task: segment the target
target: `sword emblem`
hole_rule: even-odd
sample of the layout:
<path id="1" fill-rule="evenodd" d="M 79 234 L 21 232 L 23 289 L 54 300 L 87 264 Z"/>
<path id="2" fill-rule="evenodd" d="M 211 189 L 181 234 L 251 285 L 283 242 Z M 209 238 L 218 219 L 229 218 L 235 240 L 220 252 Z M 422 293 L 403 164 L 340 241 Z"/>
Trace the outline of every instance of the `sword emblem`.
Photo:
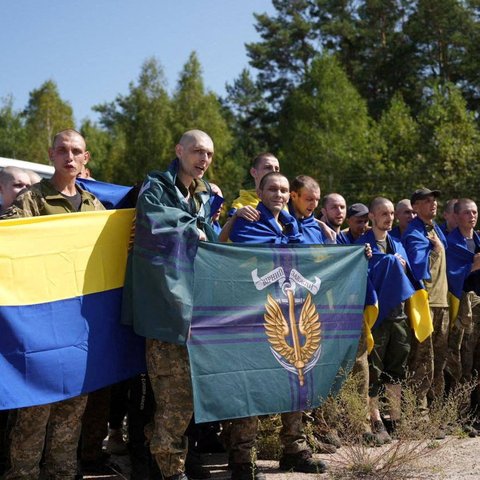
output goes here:
<path id="1" fill-rule="evenodd" d="M 302 307 L 298 325 L 295 316 L 295 303 L 294 290 L 287 286 L 284 290 L 288 299 L 289 323 L 286 319 L 279 304 L 270 294 L 267 296 L 266 311 L 264 315 L 266 333 L 274 355 L 284 368 L 297 374 L 300 386 L 304 386 L 304 376 L 317 362 L 320 354 L 321 330 L 321 324 L 317 310 L 309 292 Z M 287 340 L 290 335 L 291 345 Z"/>

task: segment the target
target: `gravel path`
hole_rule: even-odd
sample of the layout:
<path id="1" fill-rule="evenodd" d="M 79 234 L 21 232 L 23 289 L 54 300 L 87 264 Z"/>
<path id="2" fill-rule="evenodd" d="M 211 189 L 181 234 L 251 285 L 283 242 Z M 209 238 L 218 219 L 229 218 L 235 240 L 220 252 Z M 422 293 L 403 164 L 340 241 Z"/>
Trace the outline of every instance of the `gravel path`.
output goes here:
<path id="1" fill-rule="evenodd" d="M 432 448 L 427 448 L 425 454 L 412 465 L 412 469 L 407 478 L 413 479 L 438 480 L 442 479 L 455 480 L 466 480 L 480 479 L 480 438 L 466 438 L 460 439 L 448 436 L 447 440 L 434 443 Z M 331 471 L 321 475 L 303 474 L 287 472 L 281 472 L 277 469 L 278 463 L 273 461 L 260 460 L 258 464 L 265 472 L 268 480 L 290 480 L 295 479 L 302 480 L 327 479 L 332 478 L 331 472 L 336 470 L 338 466 L 344 463 L 345 458 L 351 459 L 358 451 L 344 447 L 333 455 L 317 455 L 328 463 Z M 205 463 L 211 470 L 213 480 L 230 480 L 230 472 L 226 469 L 227 458 L 226 454 L 214 454 L 210 455 L 204 455 Z M 84 478 L 121 479 L 129 479 L 130 464 L 127 456 L 113 456 L 112 461 L 119 465 L 122 472 L 116 475 L 97 477 L 86 477 Z M 366 449 L 363 453 L 367 452 L 375 457 L 384 455 L 389 447 Z M 396 477 L 385 477 L 392 480 Z"/>

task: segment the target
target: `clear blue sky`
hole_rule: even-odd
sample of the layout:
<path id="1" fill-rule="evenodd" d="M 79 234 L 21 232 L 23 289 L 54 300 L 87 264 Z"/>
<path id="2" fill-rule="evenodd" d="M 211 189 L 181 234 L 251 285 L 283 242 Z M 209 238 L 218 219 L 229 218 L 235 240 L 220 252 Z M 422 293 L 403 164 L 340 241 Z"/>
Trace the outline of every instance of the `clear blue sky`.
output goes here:
<path id="1" fill-rule="evenodd" d="M 202 65 L 204 82 L 207 88 L 219 94 L 225 94 L 225 83 L 231 83 L 248 63 L 244 43 L 258 40 L 259 36 L 255 30 L 253 13 L 275 12 L 270 0 L 9 0 L 4 0 L 0 9 L 1 20 L 0 37 L 0 97 L 13 94 L 15 108 L 22 109 L 27 105 L 29 92 L 51 78 L 58 84 L 61 97 L 72 105 L 77 124 L 86 117 L 97 118 L 91 107 L 96 104 L 114 100 L 118 94 L 127 94 L 130 81 L 136 81 L 143 61 L 154 55 L 163 65 L 169 92 L 175 87 L 179 74 L 190 53 L 195 49 Z"/>

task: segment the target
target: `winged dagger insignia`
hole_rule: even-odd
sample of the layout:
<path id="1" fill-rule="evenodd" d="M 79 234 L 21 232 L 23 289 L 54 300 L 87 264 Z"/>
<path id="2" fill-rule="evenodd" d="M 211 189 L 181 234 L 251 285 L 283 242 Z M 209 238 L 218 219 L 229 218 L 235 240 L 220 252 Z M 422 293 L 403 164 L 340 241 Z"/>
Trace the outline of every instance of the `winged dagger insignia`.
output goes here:
<path id="1" fill-rule="evenodd" d="M 281 308 L 277 301 L 271 295 L 267 296 L 266 312 L 264 316 L 265 323 L 264 325 L 267 336 L 272 349 L 292 366 L 287 370 L 294 371 L 298 375 L 300 386 L 304 385 L 304 374 L 312 368 L 318 359 L 319 349 L 321 338 L 321 323 L 319 319 L 319 315 L 313 302 L 310 292 L 307 296 L 302 308 L 297 329 L 297 324 L 295 316 L 295 304 L 293 291 L 288 288 L 287 293 L 289 304 L 289 323 L 285 318 Z M 292 341 L 290 346 L 287 340 L 290 334 Z M 301 342 L 299 332 L 304 338 L 304 343 Z"/>

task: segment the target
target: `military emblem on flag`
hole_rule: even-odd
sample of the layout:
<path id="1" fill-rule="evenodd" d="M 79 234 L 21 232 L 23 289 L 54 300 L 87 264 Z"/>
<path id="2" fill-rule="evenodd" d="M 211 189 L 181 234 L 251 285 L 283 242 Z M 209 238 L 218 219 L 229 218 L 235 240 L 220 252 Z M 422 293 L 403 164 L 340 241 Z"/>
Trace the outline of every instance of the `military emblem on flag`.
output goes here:
<path id="1" fill-rule="evenodd" d="M 367 266 L 362 246 L 337 247 L 309 246 L 235 245 L 200 242 L 194 265 L 194 287 L 192 323 L 187 344 L 190 358 L 196 421 L 201 422 L 283 412 L 307 410 L 319 405 L 330 394 L 336 391 L 353 363 L 363 323 Z"/>
<path id="2" fill-rule="evenodd" d="M 285 317 L 281 305 L 285 299 L 275 299 L 268 293 L 266 306 L 266 311 L 264 315 L 265 323 L 265 329 L 271 348 L 272 353 L 277 361 L 288 371 L 297 375 L 300 386 L 304 386 L 304 375 L 310 371 L 317 363 L 321 352 L 321 324 L 316 307 L 312 300 L 312 293 L 317 294 L 321 281 L 317 276 L 314 283 L 308 281 L 295 269 L 291 269 L 289 281 L 287 281 L 282 266 L 268 273 L 264 277 L 258 278 L 258 269 L 252 270 L 252 278 L 258 291 L 278 281 L 282 292 L 288 303 L 288 322 Z M 302 286 L 309 291 L 305 299 L 301 298 L 294 298 L 297 285 Z M 295 308 L 297 302 L 302 304 L 300 316 L 297 323 Z"/>

